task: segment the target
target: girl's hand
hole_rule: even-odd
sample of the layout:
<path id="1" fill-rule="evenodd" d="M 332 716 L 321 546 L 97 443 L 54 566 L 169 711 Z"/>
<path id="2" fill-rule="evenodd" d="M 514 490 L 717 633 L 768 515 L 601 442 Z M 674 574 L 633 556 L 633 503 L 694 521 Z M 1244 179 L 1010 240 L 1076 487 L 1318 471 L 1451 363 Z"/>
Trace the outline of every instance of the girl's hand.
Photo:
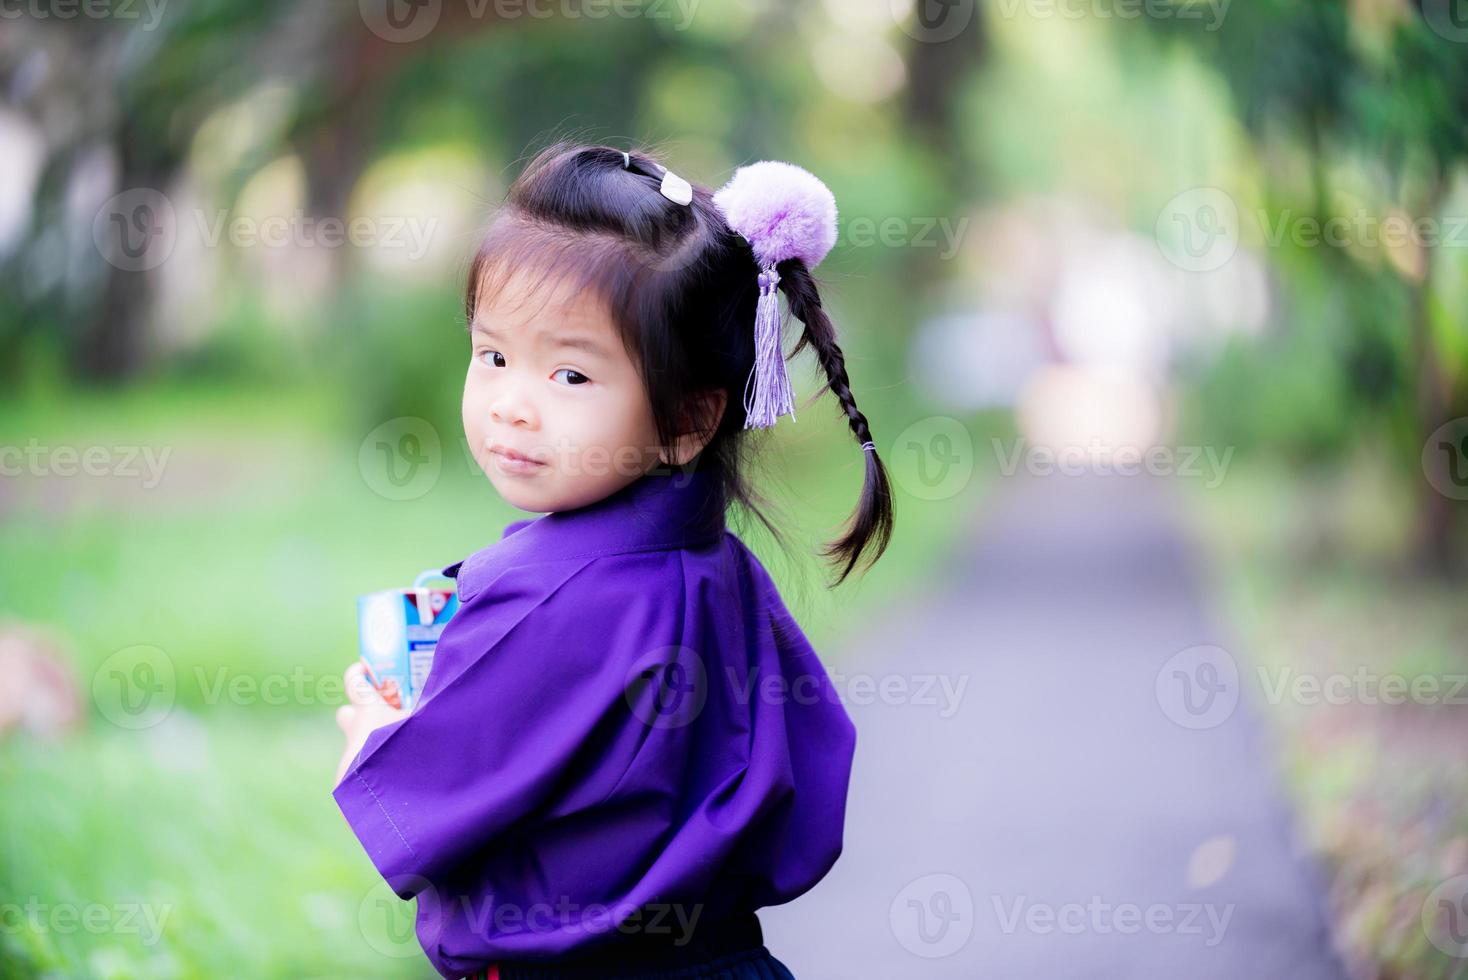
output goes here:
<path id="1" fill-rule="evenodd" d="M 345 772 L 365 744 L 367 737 L 373 730 L 407 717 L 407 713 L 388 704 L 367 678 L 364 665 L 356 660 L 344 673 L 345 689 L 349 703 L 338 708 L 336 718 L 346 737 L 345 750 L 337 768 L 336 783 L 340 783 Z"/>

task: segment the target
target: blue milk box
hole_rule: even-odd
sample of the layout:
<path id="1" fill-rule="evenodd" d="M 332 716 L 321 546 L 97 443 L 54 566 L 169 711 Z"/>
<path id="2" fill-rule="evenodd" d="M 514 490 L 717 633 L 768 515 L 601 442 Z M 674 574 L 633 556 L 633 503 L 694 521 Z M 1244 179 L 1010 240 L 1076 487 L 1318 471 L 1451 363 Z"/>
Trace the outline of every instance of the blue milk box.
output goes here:
<path id="1" fill-rule="evenodd" d="M 358 597 L 358 617 L 360 656 L 366 666 L 369 679 L 390 705 L 411 712 L 418 700 L 430 670 L 436 645 L 444 627 L 458 609 L 457 589 L 428 588 L 425 583 L 443 577 L 440 570 L 432 569 L 419 574 L 411 588 L 379 591 Z"/>

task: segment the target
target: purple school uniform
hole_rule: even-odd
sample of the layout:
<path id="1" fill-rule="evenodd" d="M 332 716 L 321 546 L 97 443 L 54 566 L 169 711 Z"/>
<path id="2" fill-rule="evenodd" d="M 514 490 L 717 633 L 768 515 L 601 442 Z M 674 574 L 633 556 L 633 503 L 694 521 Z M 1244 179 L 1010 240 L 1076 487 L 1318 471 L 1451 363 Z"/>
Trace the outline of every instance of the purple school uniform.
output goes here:
<path id="1" fill-rule="evenodd" d="M 445 977 L 459 977 L 503 960 L 536 960 L 589 951 L 639 932 L 685 935 L 697 924 L 789 901 L 813 887 L 839 856 L 856 731 L 827 674 L 760 562 L 725 525 L 708 472 L 645 475 L 591 506 L 511 523 L 500 540 L 443 571 L 456 579 L 462 607 L 444 630 L 415 713 L 373 732 L 332 794 L 379 872 L 402 900 L 417 897 L 416 933 L 433 966 Z"/>

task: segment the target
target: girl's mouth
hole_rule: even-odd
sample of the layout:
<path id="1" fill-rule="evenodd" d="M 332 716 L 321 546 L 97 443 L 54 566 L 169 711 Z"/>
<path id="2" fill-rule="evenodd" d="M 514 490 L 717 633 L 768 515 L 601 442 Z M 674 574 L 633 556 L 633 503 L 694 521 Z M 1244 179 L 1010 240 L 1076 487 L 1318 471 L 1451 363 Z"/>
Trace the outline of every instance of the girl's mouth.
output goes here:
<path id="1" fill-rule="evenodd" d="M 544 467 L 544 463 L 500 446 L 492 446 L 489 450 L 498 469 L 502 472 L 512 475 L 524 475 L 537 472 Z"/>

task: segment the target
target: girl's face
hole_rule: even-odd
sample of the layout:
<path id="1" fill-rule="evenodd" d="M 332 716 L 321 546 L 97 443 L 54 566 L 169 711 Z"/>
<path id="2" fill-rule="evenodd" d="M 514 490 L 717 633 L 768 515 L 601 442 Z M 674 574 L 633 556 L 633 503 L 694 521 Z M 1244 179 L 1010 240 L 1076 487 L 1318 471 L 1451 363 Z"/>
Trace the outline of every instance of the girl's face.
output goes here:
<path id="1" fill-rule="evenodd" d="M 519 271 L 490 300 L 480 303 L 471 327 L 471 359 L 466 378 L 462 407 L 465 432 L 474 457 L 503 498 L 521 510 L 545 513 L 573 509 L 607 497 L 654 468 L 661 457 L 652 411 L 641 379 L 601 301 L 589 291 L 574 295 L 566 282 L 553 278 L 541 284 Z M 515 461 L 517 454 L 534 462 Z"/>

